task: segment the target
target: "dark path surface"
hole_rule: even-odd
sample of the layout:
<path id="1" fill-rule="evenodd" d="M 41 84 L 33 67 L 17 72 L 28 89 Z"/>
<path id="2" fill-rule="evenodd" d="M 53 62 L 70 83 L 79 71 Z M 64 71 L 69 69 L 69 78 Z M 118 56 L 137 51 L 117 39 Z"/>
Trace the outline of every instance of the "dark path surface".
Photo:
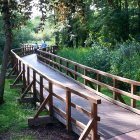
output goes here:
<path id="1" fill-rule="evenodd" d="M 34 54 L 27 56 L 23 57 L 24 60 L 31 65 L 32 65 L 32 67 L 37 69 L 49 78 L 52 79 L 56 80 L 73 89 L 83 92 L 83 94 L 88 94 L 93 96 L 93 97 L 97 96 L 95 97 L 101 98 L 102 102 L 99 106 L 98 113 L 101 119 L 98 126 L 98 131 L 101 137 L 101 139 L 109 139 L 116 136 L 122 135 L 122 134 L 137 130 L 138 129 L 140 129 L 140 115 L 138 115 L 121 107 L 114 104 L 97 95 L 90 91 L 82 87 L 76 83 L 59 73 L 43 64 L 38 61 L 37 62 L 37 58 L 35 54 Z M 86 100 L 80 97 L 73 94 L 72 95 L 72 102 L 83 107 L 84 108 L 88 110 L 90 110 L 90 103 Z M 84 115 L 85 114 L 80 113 L 74 109 L 72 109 L 72 117 L 84 123 L 86 125 L 89 119 L 89 118 Z M 54 92 L 60 95 L 64 98 L 65 98 L 65 90 L 62 89 L 56 86 L 54 86 Z M 59 100 L 54 97 L 54 102 L 55 106 L 60 106 L 58 107 L 65 111 L 65 104 Z M 130 134 L 126 140 L 129 138 L 129 139 L 136 140 L 140 140 L 140 138 L 138 139 L 133 139 Z M 45 90 L 44 92 L 44 96 L 46 96 L 47 92 Z M 47 87 L 47 81 L 44 81 L 44 83 Z"/>

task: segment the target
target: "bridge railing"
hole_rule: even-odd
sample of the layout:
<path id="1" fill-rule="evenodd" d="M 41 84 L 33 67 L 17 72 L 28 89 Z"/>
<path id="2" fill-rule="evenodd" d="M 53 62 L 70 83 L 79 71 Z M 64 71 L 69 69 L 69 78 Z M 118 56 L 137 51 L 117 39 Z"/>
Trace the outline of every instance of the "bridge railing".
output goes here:
<path id="1" fill-rule="evenodd" d="M 101 100 L 97 97 L 93 97 L 89 95 L 86 95 L 86 93 L 83 93 L 70 88 L 59 82 L 49 78 L 45 75 L 36 69 L 34 68 L 20 57 L 20 56 L 24 56 L 28 54 L 32 54 L 33 52 L 33 46 L 28 47 L 27 49 L 26 47 L 17 49 L 11 51 L 13 68 L 15 68 L 16 73 L 17 77 L 13 84 L 14 86 L 16 83 L 18 79 L 19 81 L 19 77 L 22 79 L 23 83 L 24 90 L 21 96 L 21 98 L 25 98 L 27 91 L 32 87 L 34 103 L 35 102 L 39 94 L 39 99 L 41 103 L 41 105 L 39 109 L 34 117 L 34 119 L 36 119 L 42 111 L 44 107 L 45 107 L 47 103 L 49 107 L 49 112 L 50 116 L 53 116 L 53 112 L 54 110 L 62 115 L 66 120 L 66 127 L 69 132 L 72 128 L 72 124 L 75 124 L 77 128 L 78 127 L 84 130 L 80 136 L 79 140 L 85 140 L 88 136 L 95 140 L 99 139 L 98 130 L 98 121 L 100 121 L 100 119 L 98 116 L 98 106 L 101 102 Z M 72 104 L 71 97 L 72 99 L 72 94 L 74 94 L 84 99 L 89 101 L 90 104 L 91 102 L 91 111 L 88 111 L 82 107 L 73 103 Z M 72 107 L 90 117 L 90 119 L 87 125 L 83 124 L 83 123 L 76 120 L 72 117 L 71 110 Z M 54 105 L 53 101 L 53 97 L 55 97 L 60 100 L 64 102 L 66 106 L 66 112 Z M 59 94 L 54 93 L 53 87 L 54 89 L 54 85 L 58 86 L 66 91 L 66 98 L 62 98 Z M 48 94 L 47 98 L 44 99 L 43 92 L 44 90 L 48 91 L 49 94 Z M 38 53 L 40 53 L 44 54 L 45 53 L 41 51 Z M 47 81 L 48 84 L 47 84 L 43 81 Z M 40 88 L 37 88 L 37 84 L 38 86 Z"/>
<path id="2" fill-rule="evenodd" d="M 41 51 L 38 51 L 38 59 L 43 62 L 47 64 L 70 77 L 75 80 L 79 80 L 81 82 L 77 82 L 80 84 L 99 95 L 114 103 L 119 105 L 130 110 L 140 114 L 140 113 L 139 109 L 135 109 L 140 107 L 140 97 L 137 89 L 140 87 L 140 82 L 132 80 L 118 76 L 110 74 L 106 72 L 101 71 L 75 62 L 69 60 L 59 56 L 55 55 L 54 54 Z M 125 90 L 119 87 L 119 84 L 123 85 L 124 84 L 126 85 L 127 89 Z M 101 94 L 105 92 L 111 96 L 109 97 L 107 96 L 103 94 Z"/>

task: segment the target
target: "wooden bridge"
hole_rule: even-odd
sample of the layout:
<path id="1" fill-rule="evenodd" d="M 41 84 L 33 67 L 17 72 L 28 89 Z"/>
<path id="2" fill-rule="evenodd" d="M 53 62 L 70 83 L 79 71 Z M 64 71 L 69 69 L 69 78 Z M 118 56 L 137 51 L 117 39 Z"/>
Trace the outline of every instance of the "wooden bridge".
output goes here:
<path id="1" fill-rule="evenodd" d="M 79 135 L 79 140 L 83 140 L 87 139 L 98 140 L 98 139 L 105 140 L 140 140 L 140 112 L 139 108 L 140 100 L 140 96 L 138 95 L 138 91 L 140 86 L 140 82 L 124 78 L 117 76 L 85 66 L 58 56 L 54 54 L 55 50 L 53 47 L 49 47 L 46 52 L 39 50 L 37 54 L 34 54 L 33 47 L 32 45 L 25 45 L 21 48 L 12 50 L 11 53 L 11 60 L 12 68 L 7 78 L 15 78 L 15 80 L 11 86 L 11 88 L 22 88 L 22 93 L 20 97 L 20 101 L 30 101 L 34 103 L 40 102 L 40 106 L 37 112 L 33 117 L 28 120 L 29 125 L 38 125 L 43 124 L 45 125 L 53 120 L 53 116 L 61 122 L 66 125 L 66 129 L 69 131 L 73 131 Z M 44 109 L 46 107 L 50 115 L 46 116 L 39 116 Z M 119 84 L 123 84 L 127 85 L 128 89 L 126 91 L 120 88 Z M 105 89 L 109 94 L 110 92 L 110 97 L 102 93 Z M 28 96 L 29 91 L 32 92 L 32 97 Z M 127 101 L 131 101 L 128 103 Z"/>

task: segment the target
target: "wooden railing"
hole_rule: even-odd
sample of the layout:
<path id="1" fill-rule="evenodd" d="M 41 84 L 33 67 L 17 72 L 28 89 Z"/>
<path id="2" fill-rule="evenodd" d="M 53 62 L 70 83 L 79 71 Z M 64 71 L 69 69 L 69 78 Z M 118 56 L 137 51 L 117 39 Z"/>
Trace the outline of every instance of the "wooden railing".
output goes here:
<path id="1" fill-rule="evenodd" d="M 101 102 L 100 98 L 93 97 L 89 95 L 83 94 L 83 93 L 70 88 L 59 82 L 49 78 L 38 70 L 34 68 L 19 56 L 23 56 L 34 53 L 33 52 L 33 46 L 24 46 L 24 48 L 22 48 L 16 49 L 11 51 L 12 57 L 12 62 L 13 68 L 10 73 L 10 74 L 14 71 L 16 72 L 17 76 L 13 84 L 13 86 L 15 86 L 20 78 L 23 82 L 23 85 L 24 89 L 20 99 L 24 98 L 29 90 L 32 89 L 33 95 L 33 100 L 35 103 L 38 99 L 41 103 L 41 105 L 34 117 L 34 119 L 38 118 L 40 114 L 46 105 L 47 104 L 48 104 L 50 117 L 51 116 L 53 116 L 53 112 L 55 111 L 61 114 L 66 120 L 66 127 L 68 131 L 72 130 L 72 124 L 75 124 L 76 128 L 77 126 L 81 128 L 82 128 L 83 132 L 80 136 L 79 140 L 84 140 L 88 137 L 90 137 L 95 140 L 99 139 L 98 130 L 98 121 L 100 121 L 100 119 L 98 116 L 98 106 Z M 80 106 L 75 104 L 71 101 L 72 94 L 74 94 L 84 99 L 89 101 L 91 104 L 91 111 L 88 111 Z M 71 109 L 72 107 L 90 117 L 90 119 L 87 125 L 86 125 L 79 121 L 74 119 L 71 113 Z M 53 104 L 53 97 L 55 97 L 60 100 L 64 102 L 66 105 L 66 112 L 65 112 Z M 66 98 L 64 98 L 54 92 L 53 87 L 54 89 L 54 85 L 56 85 L 62 89 L 66 90 Z M 43 60 L 48 60 L 48 62 L 54 62 L 50 59 L 45 58 L 42 56 L 46 55 L 50 56 L 54 58 L 56 56 L 52 54 L 43 52 L 42 51 L 38 51 L 39 55 L 38 54 L 39 59 L 43 58 Z M 49 92 L 48 96 L 44 100 L 43 91 L 45 90 Z M 62 69 L 62 65 L 58 65 L 56 62 L 52 63 L 56 65 L 53 66 L 61 66 Z M 39 88 L 37 88 L 36 84 L 39 84 Z M 48 84 L 45 83 L 46 80 Z M 51 52 L 53 51 L 48 51 Z"/>
<path id="2" fill-rule="evenodd" d="M 51 53 L 40 51 L 38 51 L 38 60 L 39 60 L 54 68 L 75 80 L 83 80 L 83 82 L 77 82 L 80 84 L 99 95 L 114 103 L 126 108 L 130 110 L 140 114 L 140 112 L 138 108 L 137 103 L 140 103 L 140 97 L 137 93 L 137 90 L 140 86 L 140 82 L 132 80 L 118 76 L 114 75 L 95 69 L 86 66 L 69 60 L 53 54 Z M 128 89 L 126 91 L 123 89 L 119 88 L 118 84 L 119 82 L 122 84 L 127 84 Z M 103 94 L 102 93 L 106 90 L 107 93 L 111 91 L 112 92 L 111 94 L 112 98 L 109 97 Z M 126 103 L 129 99 L 130 103 Z M 110 82 L 105 82 L 108 81 Z M 126 99 L 123 98 L 125 97 Z M 93 75 L 94 73 L 94 77 Z"/>

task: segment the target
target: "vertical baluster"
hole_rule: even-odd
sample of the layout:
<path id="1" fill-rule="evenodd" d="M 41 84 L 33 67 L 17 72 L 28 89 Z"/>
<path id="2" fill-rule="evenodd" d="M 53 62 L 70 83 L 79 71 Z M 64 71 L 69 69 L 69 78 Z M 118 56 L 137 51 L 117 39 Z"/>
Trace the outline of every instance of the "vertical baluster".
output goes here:
<path id="1" fill-rule="evenodd" d="M 50 96 L 49 105 L 49 115 L 52 116 L 53 116 L 53 95 L 52 97 L 53 90 L 53 86 L 51 82 L 49 80 L 49 92 Z"/>
<path id="2" fill-rule="evenodd" d="M 85 67 L 84 71 L 84 75 L 87 76 L 87 71 Z M 88 83 L 88 82 L 84 77 L 84 84 L 87 85 Z"/>
<path id="3" fill-rule="evenodd" d="M 26 86 L 26 82 L 25 71 L 25 64 L 23 64 L 23 82 L 24 88 Z"/>
<path id="4" fill-rule="evenodd" d="M 29 86 L 30 82 L 30 70 L 28 66 L 27 67 L 27 83 Z"/>
<path id="5" fill-rule="evenodd" d="M 97 74 L 97 81 L 100 81 L 101 79 L 101 75 L 99 74 Z M 101 86 L 97 84 L 97 89 L 96 89 L 99 93 L 101 89 Z"/>
<path id="6" fill-rule="evenodd" d="M 21 71 L 21 61 L 19 59 L 19 74 Z M 18 79 L 21 80 L 22 80 L 22 76 Z"/>
<path id="7" fill-rule="evenodd" d="M 71 93 L 67 88 L 66 93 L 66 127 L 67 131 L 71 131 Z"/>
<path id="8" fill-rule="evenodd" d="M 131 85 L 131 94 L 133 94 L 133 96 L 136 92 L 136 86 L 132 84 Z M 135 99 L 131 99 L 131 106 L 134 108 L 136 108 L 136 100 Z"/>
<path id="9" fill-rule="evenodd" d="M 113 87 L 116 88 L 117 88 L 117 80 L 115 79 L 113 79 Z M 114 90 L 113 95 L 113 99 L 117 100 L 117 94 Z"/>
<path id="10" fill-rule="evenodd" d="M 61 58 L 59 64 L 60 62 L 60 65 L 62 65 L 62 60 Z M 60 66 L 60 70 L 62 73 L 62 67 Z"/>
<path id="11" fill-rule="evenodd" d="M 40 75 L 40 102 L 42 103 L 44 98 L 43 97 L 43 79 Z"/>
<path id="12" fill-rule="evenodd" d="M 56 57 L 54 55 L 54 62 L 56 62 Z M 56 68 L 56 64 L 54 64 L 54 68 Z"/>
<path id="13" fill-rule="evenodd" d="M 37 98 L 36 91 L 36 73 L 33 69 L 33 82 L 34 80 L 33 87 L 33 97 L 35 103 Z"/>
<path id="14" fill-rule="evenodd" d="M 77 65 L 74 65 L 74 71 L 77 72 Z M 74 74 L 74 79 L 77 80 L 77 76 L 78 75 Z"/>
<path id="15" fill-rule="evenodd" d="M 69 62 L 66 62 L 66 67 L 69 68 Z M 66 74 L 68 75 L 68 71 L 69 72 L 67 68 L 66 70 Z"/>

